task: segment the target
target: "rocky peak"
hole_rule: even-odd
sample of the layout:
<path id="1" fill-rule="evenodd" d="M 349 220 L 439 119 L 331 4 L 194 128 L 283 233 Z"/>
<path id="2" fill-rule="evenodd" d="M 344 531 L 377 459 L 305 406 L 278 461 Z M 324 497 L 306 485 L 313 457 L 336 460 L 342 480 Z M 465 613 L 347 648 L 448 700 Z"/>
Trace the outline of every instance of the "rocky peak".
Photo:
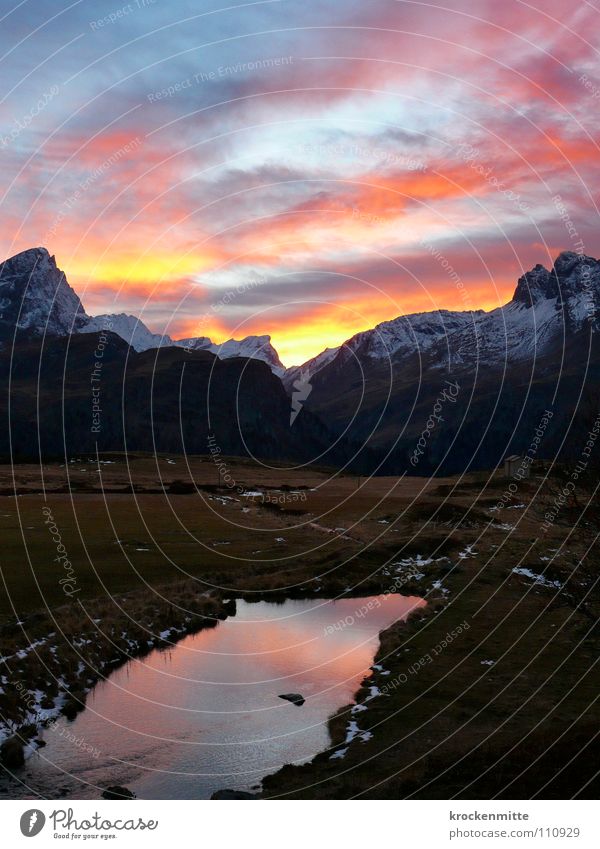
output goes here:
<path id="1" fill-rule="evenodd" d="M 530 307 L 542 300 L 557 298 L 559 295 L 558 283 L 555 275 L 549 271 L 541 264 L 536 264 L 534 268 L 519 278 L 512 300 Z"/>
<path id="2" fill-rule="evenodd" d="M 570 297 L 600 292 L 600 261 L 582 254 L 569 251 L 564 251 L 559 254 L 554 263 L 552 270 L 548 271 L 544 266 L 538 264 L 519 279 L 513 298 L 513 302 L 522 303 L 529 307 L 535 305 L 543 300 L 556 299 L 561 303 Z"/>
<path id="3" fill-rule="evenodd" d="M 216 355 L 220 359 L 228 359 L 236 357 L 242 357 L 261 360 L 269 365 L 274 373 L 280 376 L 285 372 L 285 368 L 281 362 L 277 353 L 271 342 L 271 338 L 268 334 L 261 336 L 249 336 L 239 340 L 231 339 L 221 343 L 213 343 L 209 337 L 195 337 L 180 339 L 170 344 L 192 350 L 207 350 Z"/>
<path id="4" fill-rule="evenodd" d="M 564 251 L 559 254 L 554 263 L 553 269 L 558 278 L 565 278 L 570 276 L 577 266 L 585 262 L 594 264 L 596 260 L 581 254 L 569 251 Z"/>
<path id="5" fill-rule="evenodd" d="M 42 246 L 21 252 L 0 264 L 0 327 L 5 337 L 16 330 L 27 331 L 35 335 L 63 335 L 77 330 L 86 323 L 88 319 L 79 298 L 68 283 L 63 272 L 58 268 L 54 257 Z"/>
<path id="6" fill-rule="evenodd" d="M 563 296 L 583 294 L 598 294 L 600 290 L 600 261 L 586 255 L 565 251 L 558 256 L 555 262 L 553 271 Z"/>

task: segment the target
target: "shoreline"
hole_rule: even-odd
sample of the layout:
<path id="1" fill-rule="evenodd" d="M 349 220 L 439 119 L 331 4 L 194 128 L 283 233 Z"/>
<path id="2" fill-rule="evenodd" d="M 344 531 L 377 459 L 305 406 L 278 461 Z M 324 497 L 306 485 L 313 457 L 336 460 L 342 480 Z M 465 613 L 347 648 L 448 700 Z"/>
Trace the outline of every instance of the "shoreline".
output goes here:
<path id="1" fill-rule="evenodd" d="M 87 696 L 101 680 L 107 680 L 111 673 L 129 662 L 158 649 L 173 645 L 190 635 L 217 626 L 219 622 L 235 614 L 238 599 L 250 602 L 269 601 L 273 603 L 300 597 L 312 600 L 330 600 L 325 584 L 320 592 L 291 593 L 283 591 L 248 595 L 243 592 L 228 600 L 223 600 L 219 593 L 206 592 L 201 595 L 193 615 L 182 616 L 180 622 L 158 631 L 164 623 L 158 614 L 153 624 L 157 633 L 140 637 L 127 630 L 122 631 L 117 657 L 109 641 L 105 651 L 95 651 L 93 667 L 89 661 L 84 684 L 81 660 L 74 675 L 74 668 L 69 656 L 91 642 L 88 634 L 80 632 L 78 644 L 62 642 L 52 646 L 58 637 L 54 630 L 40 636 L 40 624 L 36 629 L 36 638 L 31 640 L 29 649 L 21 649 L 9 657 L 0 656 L 0 669 L 7 669 L 12 661 L 19 678 L 10 682 L 5 674 L 0 673 L 0 765 L 9 770 L 23 765 L 44 741 L 35 741 L 39 732 L 50 727 L 62 716 L 72 721 L 85 708 Z M 33 682 L 23 683 L 24 669 L 18 669 L 14 659 L 45 667 L 42 657 L 54 664 L 55 685 L 43 691 Z M 402 586 L 403 592 L 391 593 L 383 587 L 378 592 L 372 588 L 365 592 L 343 594 L 345 598 L 367 599 L 375 595 L 422 595 L 424 588 Z M 140 609 L 147 600 L 147 592 L 127 594 L 123 599 Z M 11 683 L 17 692 L 11 715 L 6 712 L 6 686 Z M 81 603 L 81 615 L 88 617 L 91 623 L 99 626 L 103 617 L 93 619 L 90 612 L 95 602 Z M 190 591 L 189 582 L 175 585 L 181 595 Z M 334 715 L 326 721 L 333 746 L 332 722 Z M 383 631 L 381 631 L 373 662 L 381 648 Z M 163 590 L 173 592 L 173 585 L 167 585 Z M 63 611 L 59 608 L 55 613 L 55 621 Z M 130 620 L 134 620 L 136 614 L 129 609 Z M 112 626 L 112 631 L 121 628 L 120 624 Z M 0 639 L 5 636 L 5 627 L 0 633 Z M 334 601 L 338 594 L 333 594 L 330 599 Z M 28 618 L 36 620 L 36 613 Z"/>
<path id="2" fill-rule="evenodd" d="M 0 646 L 4 648 L 18 630 L 27 636 L 27 647 L 0 657 L 0 765 L 8 769 L 21 766 L 31 751 L 38 731 L 54 722 L 61 716 L 72 719 L 85 708 L 87 696 L 98 683 L 119 667 L 154 650 L 173 644 L 190 634 L 212 627 L 235 612 L 235 601 L 224 601 L 217 592 L 198 593 L 194 581 L 185 581 L 165 586 L 181 602 L 182 616 L 175 618 L 173 613 L 178 604 L 160 604 L 148 590 L 122 594 L 117 602 L 129 605 L 122 616 L 114 616 L 114 608 L 104 599 L 65 605 L 49 614 L 34 613 L 16 625 L 4 626 L 0 631 Z M 81 623 L 88 620 L 90 630 L 82 630 Z"/>
<path id="3" fill-rule="evenodd" d="M 327 723 L 331 744 L 329 748 L 317 753 L 308 763 L 298 766 L 288 763 L 275 772 L 267 775 L 262 779 L 262 790 L 253 796 L 258 800 L 268 800 L 284 799 L 296 793 L 297 789 L 290 784 L 285 790 L 281 790 L 282 785 L 286 785 L 292 772 L 317 769 L 331 761 L 342 761 L 350 751 L 355 752 L 361 744 L 371 739 L 373 735 L 368 729 L 360 729 L 359 723 L 369 709 L 368 703 L 373 700 L 387 695 L 386 688 L 393 679 L 388 678 L 389 672 L 381 665 L 385 658 L 383 650 L 388 638 L 400 631 L 407 635 L 426 620 L 440 612 L 440 606 L 427 601 L 425 606 L 414 611 L 404 620 L 395 622 L 378 633 L 379 643 L 374 655 L 369 675 L 364 677 L 354 695 L 353 701 L 341 707 L 329 717 Z M 409 594 L 418 595 L 411 589 Z"/>

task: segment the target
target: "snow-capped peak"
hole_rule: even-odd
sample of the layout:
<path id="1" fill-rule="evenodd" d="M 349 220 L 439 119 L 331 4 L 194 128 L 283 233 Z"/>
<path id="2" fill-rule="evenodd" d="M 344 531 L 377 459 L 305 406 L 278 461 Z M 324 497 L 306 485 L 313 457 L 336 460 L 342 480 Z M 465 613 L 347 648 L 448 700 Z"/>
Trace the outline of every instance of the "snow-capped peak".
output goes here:
<path id="1" fill-rule="evenodd" d="M 539 264 L 519 279 L 512 300 L 507 304 L 489 312 L 483 310 L 454 312 L 443 310 L 401 316 L 355 335 L 341 346 L 339 357 L 345 360 L 358 356 L 380 361 L 416 353 L 429 353 L 440 365 L 446 365 L 450 359 L 454 362 L 475 362 L 500 365 L 507 360 L 517 360 L 540 355 L 551 342 L 569 332 L 580 330 L 588 321 L 597 326 L 600 301 L 600 260 L 565 250 L 559 255 L 550 271 Z M 299 374 L 314 374 L 330 362 L 327 350 L 303 365 L 289 370 L 284 381 L 289 386 Z"/>
<path id="2" fill-rule="evenodd" d="M 79 332 L 88 333 L 103 331 L 112 331 L 126 341 L 135 351 L 140 352 L 150 349 L 174 345 L 173 341 L 170 336 L 151 332 L 141 320 L 132 315 L 122 313 L 118 314 L 106 314 L 90 317 L 85 326 Z"/>
<path id="3" fill-rule="evenodd" d="M 90 318 L 79 331 L 85 333 L 111 330 L 122 338 L 138 352 L 156 348 L 174 346 L 193 351 L 205 350 L 214 354 L 220 359 L 239 357 L 258 359 L 267 363 L 275 374 L 280 376 L 286 371 L 271 343 L 270 336 L 250 336 L 240 340 L 231 339 L 222 343 L 213 343 L 209 337 L 193 337 L 174 340 L 167 334 L 153 333 L 137 316 L 122 314 L 104 314 Z"/>
<path id="4" fill-rule="evenodd" d="M 172 342 L 173 345 L 190 350 L 208 350 L 212 352 L 213 346 L 212 340 L 208 337 L 191 337 L 178 340 Z"/>
<path id="5" fill-rule="evenodd" d="M 178 340 L 170 344 L 192 350 L 207 350 L 214 354 L 220 359 L 228 359 L 238 357 L 260 360 L 267 363 L 275 374 L 281 377 L 285 372 L 285 368 L 281 362 L 277 353 L 271 342 L 271 338 L 268 334 L 261 336 L 249 336 L 240 340 L 230 339 L 222 343 L 213 343 L 209 337 L 194 337 Z"/>
<path id="6" fill-rule="evenodd" d="M 242 357 L 258 359 L 267 363 L 275 374 L 282 376 L 285 372 L 285 368 L 281 362 L 277 353 L 271 342 L 271 338 L 268 334 L 259 336 L 248 336 L 241 340 L 231 339 L 220 344 L 213 344 L 210 349 L 214 353 L 221 359 L 226 359 L 234 357 Z"/>
<path id="7" fill-rule="evenodd" d="M 0 263 L 0 341 L 10 339 L 17 329 L 33 335 L 63 336 L 72 333 L 89 333 L 111 331 L 121 337 L 137 352 L 160 347 L 175 346 L 196 350 L 208 350 L 222 359 L 240 357 L 259 359 L 267 363 L 275 374 L 282 376 L 285 370 L 268 336 L 250 336 L 240 340 L 231 339 L 221 344 L 213 343 L 209 337 L 197 337 L 175 341 L 167 334 L 154 333 L 136 316 L 124 313 L 87 316 L 78 296 L 68 283 L 64 274 L 57 266 L 55 260 L 44 247 L 35 247 L 22 252 Z"/>
<path id="8" fill-rule="evenodd" d="M 35 335 L 63 335 L 78 330 L 88 319 L 79 298 L 67 282 L 64 274 L 57 266 L 54 258 L 44 247 L 37 247 L 22 252 L 0 263 L 0 328 L 4 337 L 13 333 L 16 329 L 29 331 Z"/>

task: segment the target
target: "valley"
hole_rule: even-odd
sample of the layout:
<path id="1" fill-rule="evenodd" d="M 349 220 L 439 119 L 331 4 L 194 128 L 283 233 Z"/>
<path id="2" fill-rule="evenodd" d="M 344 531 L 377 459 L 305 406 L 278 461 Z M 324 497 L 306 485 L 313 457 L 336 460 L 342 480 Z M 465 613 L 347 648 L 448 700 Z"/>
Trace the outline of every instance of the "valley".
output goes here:
<path id="1" fill-rule="evenodd" d="M 240 3 L 19 0 L 2 11 L 0 326 L 0 789 L 6 838 L 127 840 L 130 823 L 158 846 L 188 840 L 200 813 L 201 838 L 304 849 L 309 823 L 328 844 L 373 843 L 376 828 L 425 847 L 522 845 L 527 838 L 582 849 L 599 844 L 594 804 L 600 795 L 600 258 L 598 180 L 600 71 L 597 4 L 546 0 L 542 3 L 252 0 Z M 294 801 L 230 817 L 215 801 Z M 355 806 L 314 803 L 369 800 L 367 816 Z"/>
<path id="2" fill-rule="evenodd" d="M 2 491 L 17 483 L 19 496 L 3 495 L 0 504 L 3 541 L 2 576 L 6 590 L 0 652 L 9 662 L 2 678 L 1 713 L 30 743 L 40 722 L 62 713 L 75 718 L 94 683 L 128 660 L 208 626 L 212 628 L 232 612 L 230 599 L 273 601 L 279 599 L 356 598 L 356 612 L 365 596 L 395 594 L 422 596 L 428 605 L 408 620 L 385 629 L 373 668 L 367 668 L 355 701 L 330 719 L 331 747 L 308 765 L 287 768 L 262 783 L 264 797 L 425 796 L 463 793 L 468 797 L 499 793 L 515 798 L 534 792 L 561 795 L 567 783 L 594 794 L 593 757 L 583 771 L 574 752 L 596 745 L 593 719 L 599 595 L 593 556 L 594 526 L 566 506 L 549 532 L 539 530 L 555 489 L 551 478 L 537 471 L 506 498 L 507 480 L 500 472 L 449 478 L 359 478 L 323 470 L 289 471 L 226 457 L 238 490 L 218 485 L 212 457 L 114 455 L 79 457 L 65 465 L 29 466 L 0 469 Z M 63 545 L 73 570 L 67 596 L 52 546 Z M 47 510 L 60 542 L 48 537 Z M 544 770 L 527 771 L 539 756 Z"/>

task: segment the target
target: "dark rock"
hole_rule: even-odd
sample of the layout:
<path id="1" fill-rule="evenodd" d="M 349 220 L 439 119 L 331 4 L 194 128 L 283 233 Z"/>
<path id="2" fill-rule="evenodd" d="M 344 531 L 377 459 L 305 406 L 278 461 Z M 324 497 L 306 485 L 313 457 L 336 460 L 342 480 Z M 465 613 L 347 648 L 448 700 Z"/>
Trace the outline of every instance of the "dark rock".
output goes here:
<path id="1" fill-rule="evenodd" d="M 68 699 L 62 707 L 61 712 L 68 720 L 74 720 L 78 713 L 84 709 L 84 704 L 74 699 Z"/>
<path id="2" fill-rule="evenodd" d="M 300 694 L 294 693 L 287 694 L 283 694 L 279 695 L 279 698 L 289 701 L 293 703 L 298 706 L 302 706 L 305 701 L 304 697 Z"/>
<path id="3" fill-rule="evenodd" d="M 214 422 L 223 455 L 245 456 L 250 452 L 255 456 L 304 462 L 321 455 L 329 465 L 343 465 L 356 453 L 354 448 L 333 437 L 322 422 L 305 409 L 290 429 L 290 400 L 282 383 L 265 362 L 237 357 L 221 360 L 208 351 L 185 352 L 183 348 L 163 347 L 136 354 L 121 337 L 107 330 L 101 377 L 107 389 L 103 399 L 102 432 L 91 434 L 89 423 L 89 370 L 85 364 L 93 361 L 99 336 L 95 333 L 76 333 L 59 337 L 37 337 L 12 343 L 14 331 L 4 329 L 0 318 L 0 415 L 6 415 L 9 379 L 14 400 L 13 432 L 0 428 L 0 454 L 22 457 L 37 456 L 94 451 L 96 439 L 99 451 L 121 451 L 134 445 L 136 450 L 205 454 L 209 420 Z M 38 445 L 37 417 L 41 408 L 46 411 Z M 147 422 L 160 419 L 163 424 L 155 434 Z M 172 419 L 172 410 L 181 407 L 176 423 Z M 237 403 L 239 397 L 239 417 L 230 413 Z M 2 332 L 8 333 L 9 343 L 4 349 Z M 32 373 L 37 389 L 31 392 Z"/>
<path id="4" fill-rule="evenodd" d="M 12 768 L 22 767 L 25 761 L 24 754 L 24 747 L 22 741 L 17 737 L 13 736 L 3 742 L 0 746 L 0 761 L 5 767 Z"/>
<path id="5" fill-rule="evenodd" d="M 116 785 L 107 788 L 102 794 L 102 798 L 109 800 L 126 800 L 135 799 L 136 795 L 132 791 L 125 787 Z"/>

